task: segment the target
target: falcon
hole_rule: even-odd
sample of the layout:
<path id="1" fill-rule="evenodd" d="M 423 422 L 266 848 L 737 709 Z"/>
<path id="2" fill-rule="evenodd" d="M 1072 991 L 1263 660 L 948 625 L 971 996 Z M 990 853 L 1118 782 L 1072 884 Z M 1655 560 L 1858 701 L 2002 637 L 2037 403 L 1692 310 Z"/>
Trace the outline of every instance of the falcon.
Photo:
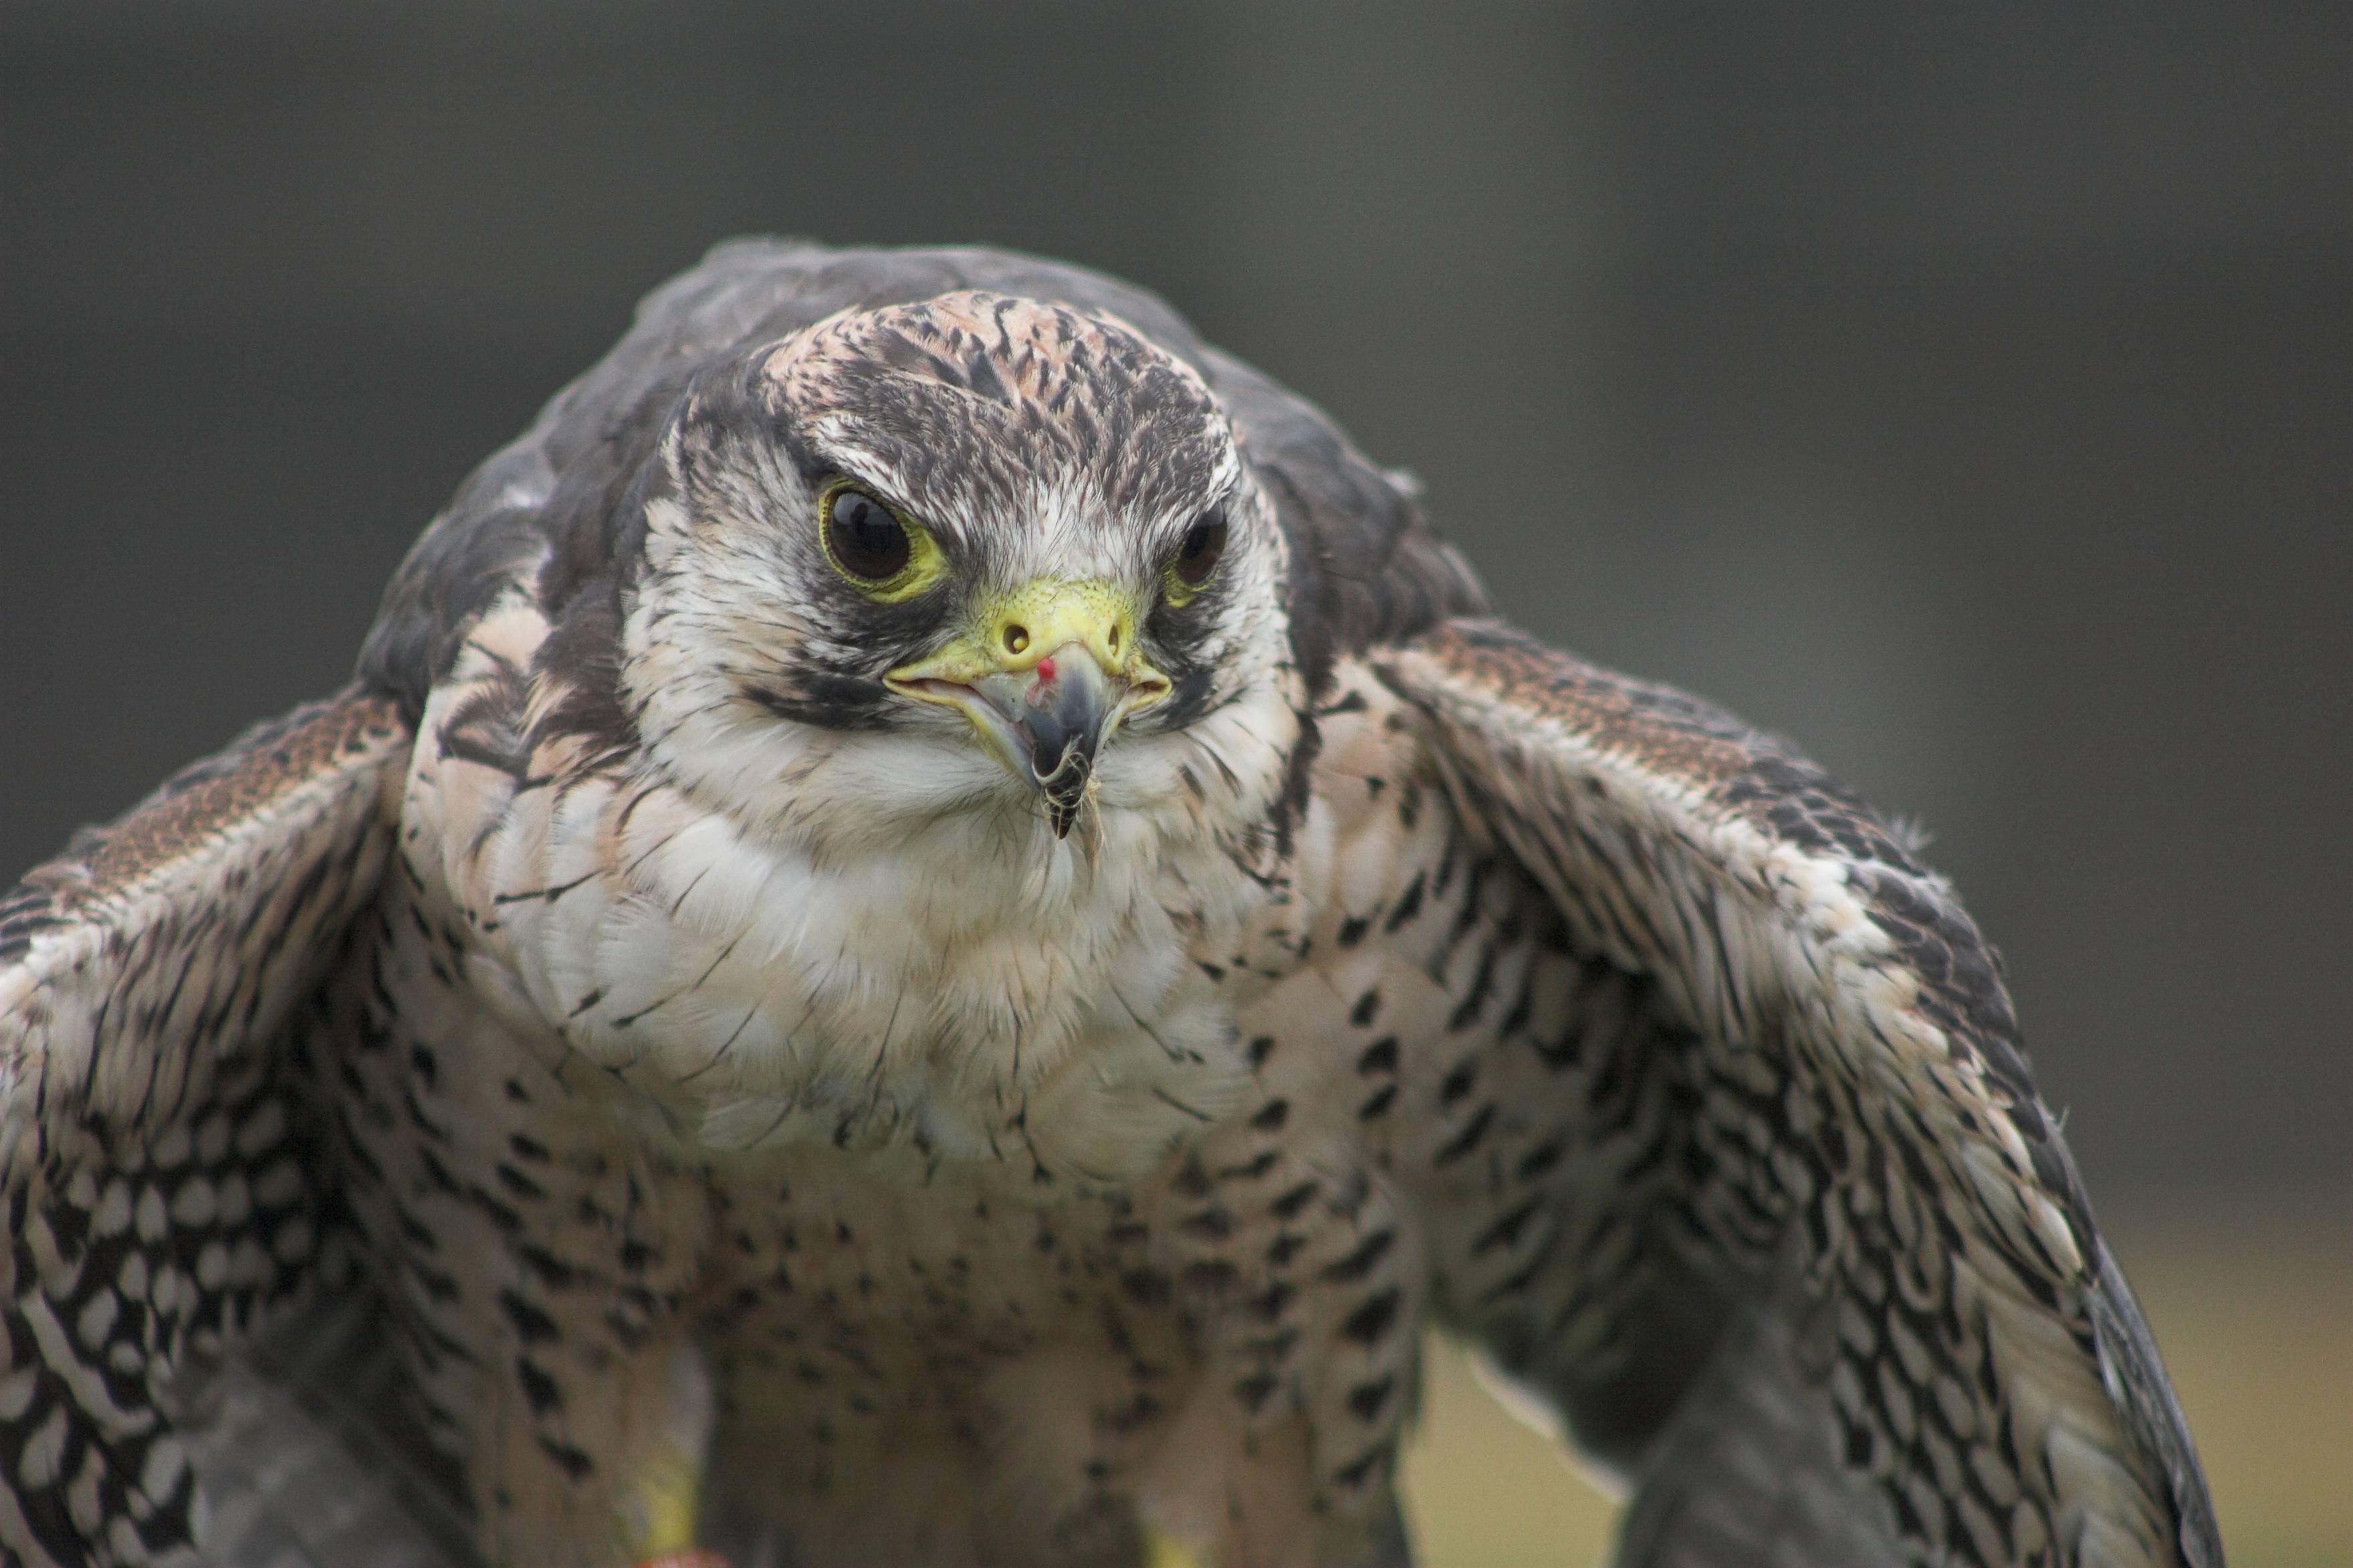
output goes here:
<path id="1" fill-rule="evenodd" d="M 2198 1462 L 2147 1331 L 2028 1071 L 1998 960 L 1906 839 L 1791 749 L 1681 693 L 1580 663 L 1503 624 L 1403 480 L 1369 464 L 1318 410 L 1199 339 L 1155 296 L 1078 268 L 987 249 L 864 250 L 733 242 L 647 299 L 623 341 L 469 480 L 397 572 L 350 687 L 255 730 L 31 874 L 0 906 L 0 1159 L 9 1237 L 0 1321 L 0 1545 L 18 1563 L 457 1561 L 612 1568 L 748 1530 L 770 1560 L 808 1564 L 1376 1565 L 1409 1560 L 1392 1482 L 1426 1326 L 1461 1337 L 1559 1418 L 1584 1459 L 1627 1489 L 1622 1564 L 2220 1564 Z M 377 1345 L 383 1394 L 349 1393 Z"/>

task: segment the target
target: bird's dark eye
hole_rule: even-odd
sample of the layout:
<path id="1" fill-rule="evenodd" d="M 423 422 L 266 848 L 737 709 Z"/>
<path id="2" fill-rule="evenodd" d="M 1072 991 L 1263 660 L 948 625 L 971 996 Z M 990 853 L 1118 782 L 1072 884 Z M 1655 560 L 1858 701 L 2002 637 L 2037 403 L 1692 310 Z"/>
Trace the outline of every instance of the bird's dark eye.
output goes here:
<path id="1" fill-rule="evenodd" d="M 861 490 L 845 485 L 831 491 L 825 503 L 824 532 L 826 549 L 837 566 L 850 577 L 871 583 L 883 583 L 906 570 L 914 550 L 908 528 L 885 504 Z"/>
<path id="2" fill-rule="evenodd" d="M 1186 533 L 1169 567 L 1173 579 L 1186 590 L 1194 590 L 1205 585 L 1217 568 L 1226 544 L 1229 529 L 1223 517 L 1214 513 L 1197 521 Z"/>

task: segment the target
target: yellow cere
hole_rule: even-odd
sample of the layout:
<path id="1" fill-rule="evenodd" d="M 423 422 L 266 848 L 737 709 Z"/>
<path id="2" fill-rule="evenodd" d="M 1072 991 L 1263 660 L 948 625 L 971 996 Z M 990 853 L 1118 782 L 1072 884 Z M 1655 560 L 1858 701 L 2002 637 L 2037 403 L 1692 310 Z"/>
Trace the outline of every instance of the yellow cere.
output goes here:
<path id="1" fill-rule="evenodd" d="M 1073 642 L 1085 648 L 1106 673 L 1126 673 L 1138 686 L 1165 685 L 1166 680 L 1134 657 L 1134 634 L 1136 608 L 1132 593 L 1106 581 L 1040 578 L 979 605 L 965 634 L 934 658 L 891 672 L 892 680 L 929 679 L 966 682 L 992 674 L 1032 669 L 1039 659 Z"/>

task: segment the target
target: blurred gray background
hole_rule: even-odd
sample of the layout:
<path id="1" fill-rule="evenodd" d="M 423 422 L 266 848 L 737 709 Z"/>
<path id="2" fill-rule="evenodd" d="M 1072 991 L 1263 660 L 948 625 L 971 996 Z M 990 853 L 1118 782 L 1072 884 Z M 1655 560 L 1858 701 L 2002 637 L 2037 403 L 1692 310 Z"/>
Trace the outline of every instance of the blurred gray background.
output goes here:
<path id="1" fill-rule="evenodd" d="M 730 233 L 785 230 L 849 241 L 994 240 L 1100 265 L 1160 289 L 1220 341 L 1329 406 L 1377 458 L 1421 473 L 1435 512 L 1521 622 L 1599 660 L 1683 683 L 1795 738 L 1889 811 L 1915 817 L 2009 961 L 2038 1068 L 2104 1207 L 2353 1184 L 2353 8 L 1921 9 L 1867 5 L 1451 5 L 1409 14 L 1346 4 L 1000 4 L 331 5 L 26 0 L 0 11 L 0 866 L 10 874 L 251 721 L 342 681 L 394 562 L 464 474 L 618 333 L 635 297 Z"/>

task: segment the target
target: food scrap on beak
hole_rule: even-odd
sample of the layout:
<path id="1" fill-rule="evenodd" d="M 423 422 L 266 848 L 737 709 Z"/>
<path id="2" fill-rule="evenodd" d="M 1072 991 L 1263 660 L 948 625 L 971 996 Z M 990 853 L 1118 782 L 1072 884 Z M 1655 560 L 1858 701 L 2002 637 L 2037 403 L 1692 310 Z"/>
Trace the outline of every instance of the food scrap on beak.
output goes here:
<path id="1" fill-rule="evenodd" d="M 1112 679 L 1087 651 L 1071 644 L 1059 658 L 1047 655 L 1027 674 L 998 674 L 974 684 L 998 711 L 1010 717 L 1017 740 L 1026 745 L 1028 780 L 1043 795 L 1056 836 L 1066 837 L 1078 815 L 1092 774 L 1095 757 L 1117 703 Z"/>
<path id="2" fill-rule="evenodd" d="M 962 710 L 1001 762 L 1039 794 L 1057 837 L 1068 837 L 1092 787 L 1099 750 L 1126 714 L 1166 696 L 1171 683 L 1135 651 L 1131 597 L 1107 584 L 1046 582 L 1032 584 L 994 605 L 969 632 L 931 659 L 892 672 L 886 679 L 894 690 Z"/>

